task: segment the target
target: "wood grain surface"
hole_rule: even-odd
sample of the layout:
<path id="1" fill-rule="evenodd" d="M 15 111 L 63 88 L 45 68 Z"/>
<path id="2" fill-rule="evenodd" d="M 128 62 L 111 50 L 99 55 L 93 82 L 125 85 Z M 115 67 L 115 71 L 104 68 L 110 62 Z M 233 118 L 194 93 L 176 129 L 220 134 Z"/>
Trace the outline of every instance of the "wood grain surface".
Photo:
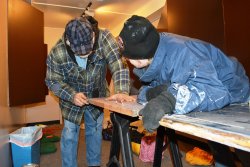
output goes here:
<path id="1" fill-rule="evenodd" d="M 250 152 L 250 109 L 248 104 L 237 105 L 232 105 L 219 110 L 212 111 L 208 112 L 192 112 L 188 114 L 182 115 L 172 114 L 174 115 L 165 115 L 163 119 L 160 121 L 160 125 L 181 132 L 223 144 L 236 148 Z M 119 113 L 133 117 L 137 117 L 139 112 L 144 106 L 134 102 L 129 102 L 121 103 L 114 101 L 107 101 L 106 98 L 94 98 L 89 100 L 90 103 L 97 106 L 110 110 L 110 111 Z"/>
<path id="2" fill-rule="evenodd" d="M 230 146 L 236 148 L 250 152 L 250 111 L 249 107 L 246 103 L 245 105 L 234 105 L 226 107 L 222 109 L 209 112 L 192 112 L 188 114 L 184 115 L 179 115 L 173 114 L 175 115 L 166 116 L 160 121 L 160 125 L 182 132 L 195 136 Z"/>
<path id="3" fill-rule="evenodd" d="M 115 112 L 119 113 L 133 117 L 137 117 L 138 116 L 138 112 L 143 108 L 143 105 L 141 105 L 135 102 L 125 102 L 121 103 L 116 101 L 109 101 L 105 99 L 107 98 L 91 98 L 93 99 L 89 99 L 89 103 L 93 105 L 101 107 L 109 110 Z"/>

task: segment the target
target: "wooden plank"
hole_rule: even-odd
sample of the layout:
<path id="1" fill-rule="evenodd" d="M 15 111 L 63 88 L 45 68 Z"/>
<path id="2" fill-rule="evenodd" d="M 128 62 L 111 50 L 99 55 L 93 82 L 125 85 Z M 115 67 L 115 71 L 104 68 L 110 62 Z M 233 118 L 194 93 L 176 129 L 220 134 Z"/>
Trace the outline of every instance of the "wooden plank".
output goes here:
<path id="1" fill-rule="evenodd" d="M 250 152 L 250 110 L 248 105 L 231 105 L 233 106 L 226 107 L 222 109 L 209 112 L 192 112 L 188 114 L 184 115 L 178 115 L 174 114 L 169 116 L 167 115 L 160 121 L 160 125 L 173 129 L 177 131 L 220 143 L 236 148 Z M 104 98 L 94 98 L 89 100 L 90 104 L 92 104 L 109 110 L 115 112 L 119 113 L 133 117 L 137 117 L 139 112 L 144 106 L 135 102 L 131 102 L 119 103 L 115 101 L 109 101 Z"/>
<path id="2" fill-rule="evenodd" d="M 109 110 L 115 112 L 119 113 L 133 117 L 137 117 L 139 112 L 143 107 L 143 105 L 141 105 L 135 102 L 126 102 L 120 103 L 116 101 L 109 101 L 105 99 L 107 98 L 91 98 L 93 99 L 89 99 L 89 103 L 93 105 L 101 107 Z"/>
<path id="3" fill-rule="evenodd" d="M 174 115 L 166 116 L 159 122 L 162 126 L 166 127 L 182 132 L 209 140 L 217 142 L 236 148 L 250 152 L 250 114 L 248 105 L 234 105 L 232 106 L 226 107 L 220 110 L 209 112 L 194 112 L 189 114 L 183 115 Z"/>

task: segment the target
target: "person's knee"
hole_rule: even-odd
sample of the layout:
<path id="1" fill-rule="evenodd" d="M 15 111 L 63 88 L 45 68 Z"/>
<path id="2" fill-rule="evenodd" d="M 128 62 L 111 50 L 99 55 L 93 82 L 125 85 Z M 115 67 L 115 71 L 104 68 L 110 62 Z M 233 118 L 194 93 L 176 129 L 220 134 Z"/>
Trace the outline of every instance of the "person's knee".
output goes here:
<path id="1" fill-rule="evenodd" d="M 64 123 L 64 127 L 62 133 L 62 137 L 67 138 L 74 138 L 78 135 L 79 127 L 79 126 L 69 121 L 65 120 Z"/>

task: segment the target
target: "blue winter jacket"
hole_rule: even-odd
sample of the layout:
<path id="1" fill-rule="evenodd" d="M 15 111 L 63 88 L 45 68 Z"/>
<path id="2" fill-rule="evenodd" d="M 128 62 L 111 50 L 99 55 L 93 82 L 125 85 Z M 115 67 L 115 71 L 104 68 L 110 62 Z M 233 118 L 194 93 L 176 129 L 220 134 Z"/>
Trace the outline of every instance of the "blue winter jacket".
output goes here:
<path id="1" fill-rule="evenodd" d="M 160 41 L 152 61 L 149 67 L 141 69 L 134 69 L 134 73 L 139 76 L 140 80 L 145 83 L 148 83 L 148 86 L 143 86 L 140 91 L 139 97 L 143 96 L 148 88 L 163 84 L 167 84 L 170 85 L 166 89 L 176 97 L 176 104 L 174 113 L 179 114 L 184 114 L 193 111 L 209 111 L 221 108 L 229 104 L 246 102 L 248 99 L 250 91 L 249 86 L 249 80 L 242 65 L 233 57 L 228 57 L 220 50 L 211 44 L 195 39 L 169 33 L 160 33 Z"/>

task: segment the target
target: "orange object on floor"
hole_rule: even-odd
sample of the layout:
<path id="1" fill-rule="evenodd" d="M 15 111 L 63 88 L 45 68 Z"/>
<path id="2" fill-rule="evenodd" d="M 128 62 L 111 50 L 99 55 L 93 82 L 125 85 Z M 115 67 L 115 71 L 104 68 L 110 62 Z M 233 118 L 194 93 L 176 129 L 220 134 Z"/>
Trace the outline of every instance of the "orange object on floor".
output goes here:
<path id="1" fill-rule="evenodd" d="M 194 147 L 194 149 L 190 151 L 189 150 L 186 154 L 186 157 L 185 158 L 188 163 L 192 165 L 202 165 L 206 166 L 208 165 L 212 165 L 214 161 L 213 156 L 209 153 L 197 147 Z"/>
<path id="2" fill-rule="evenodd" d="M 139 155 L 140 151 L 140 144 L 135 142 L 131 142 L 132 149 L 133 153 L 136 153 L 134 154 Z"/>

